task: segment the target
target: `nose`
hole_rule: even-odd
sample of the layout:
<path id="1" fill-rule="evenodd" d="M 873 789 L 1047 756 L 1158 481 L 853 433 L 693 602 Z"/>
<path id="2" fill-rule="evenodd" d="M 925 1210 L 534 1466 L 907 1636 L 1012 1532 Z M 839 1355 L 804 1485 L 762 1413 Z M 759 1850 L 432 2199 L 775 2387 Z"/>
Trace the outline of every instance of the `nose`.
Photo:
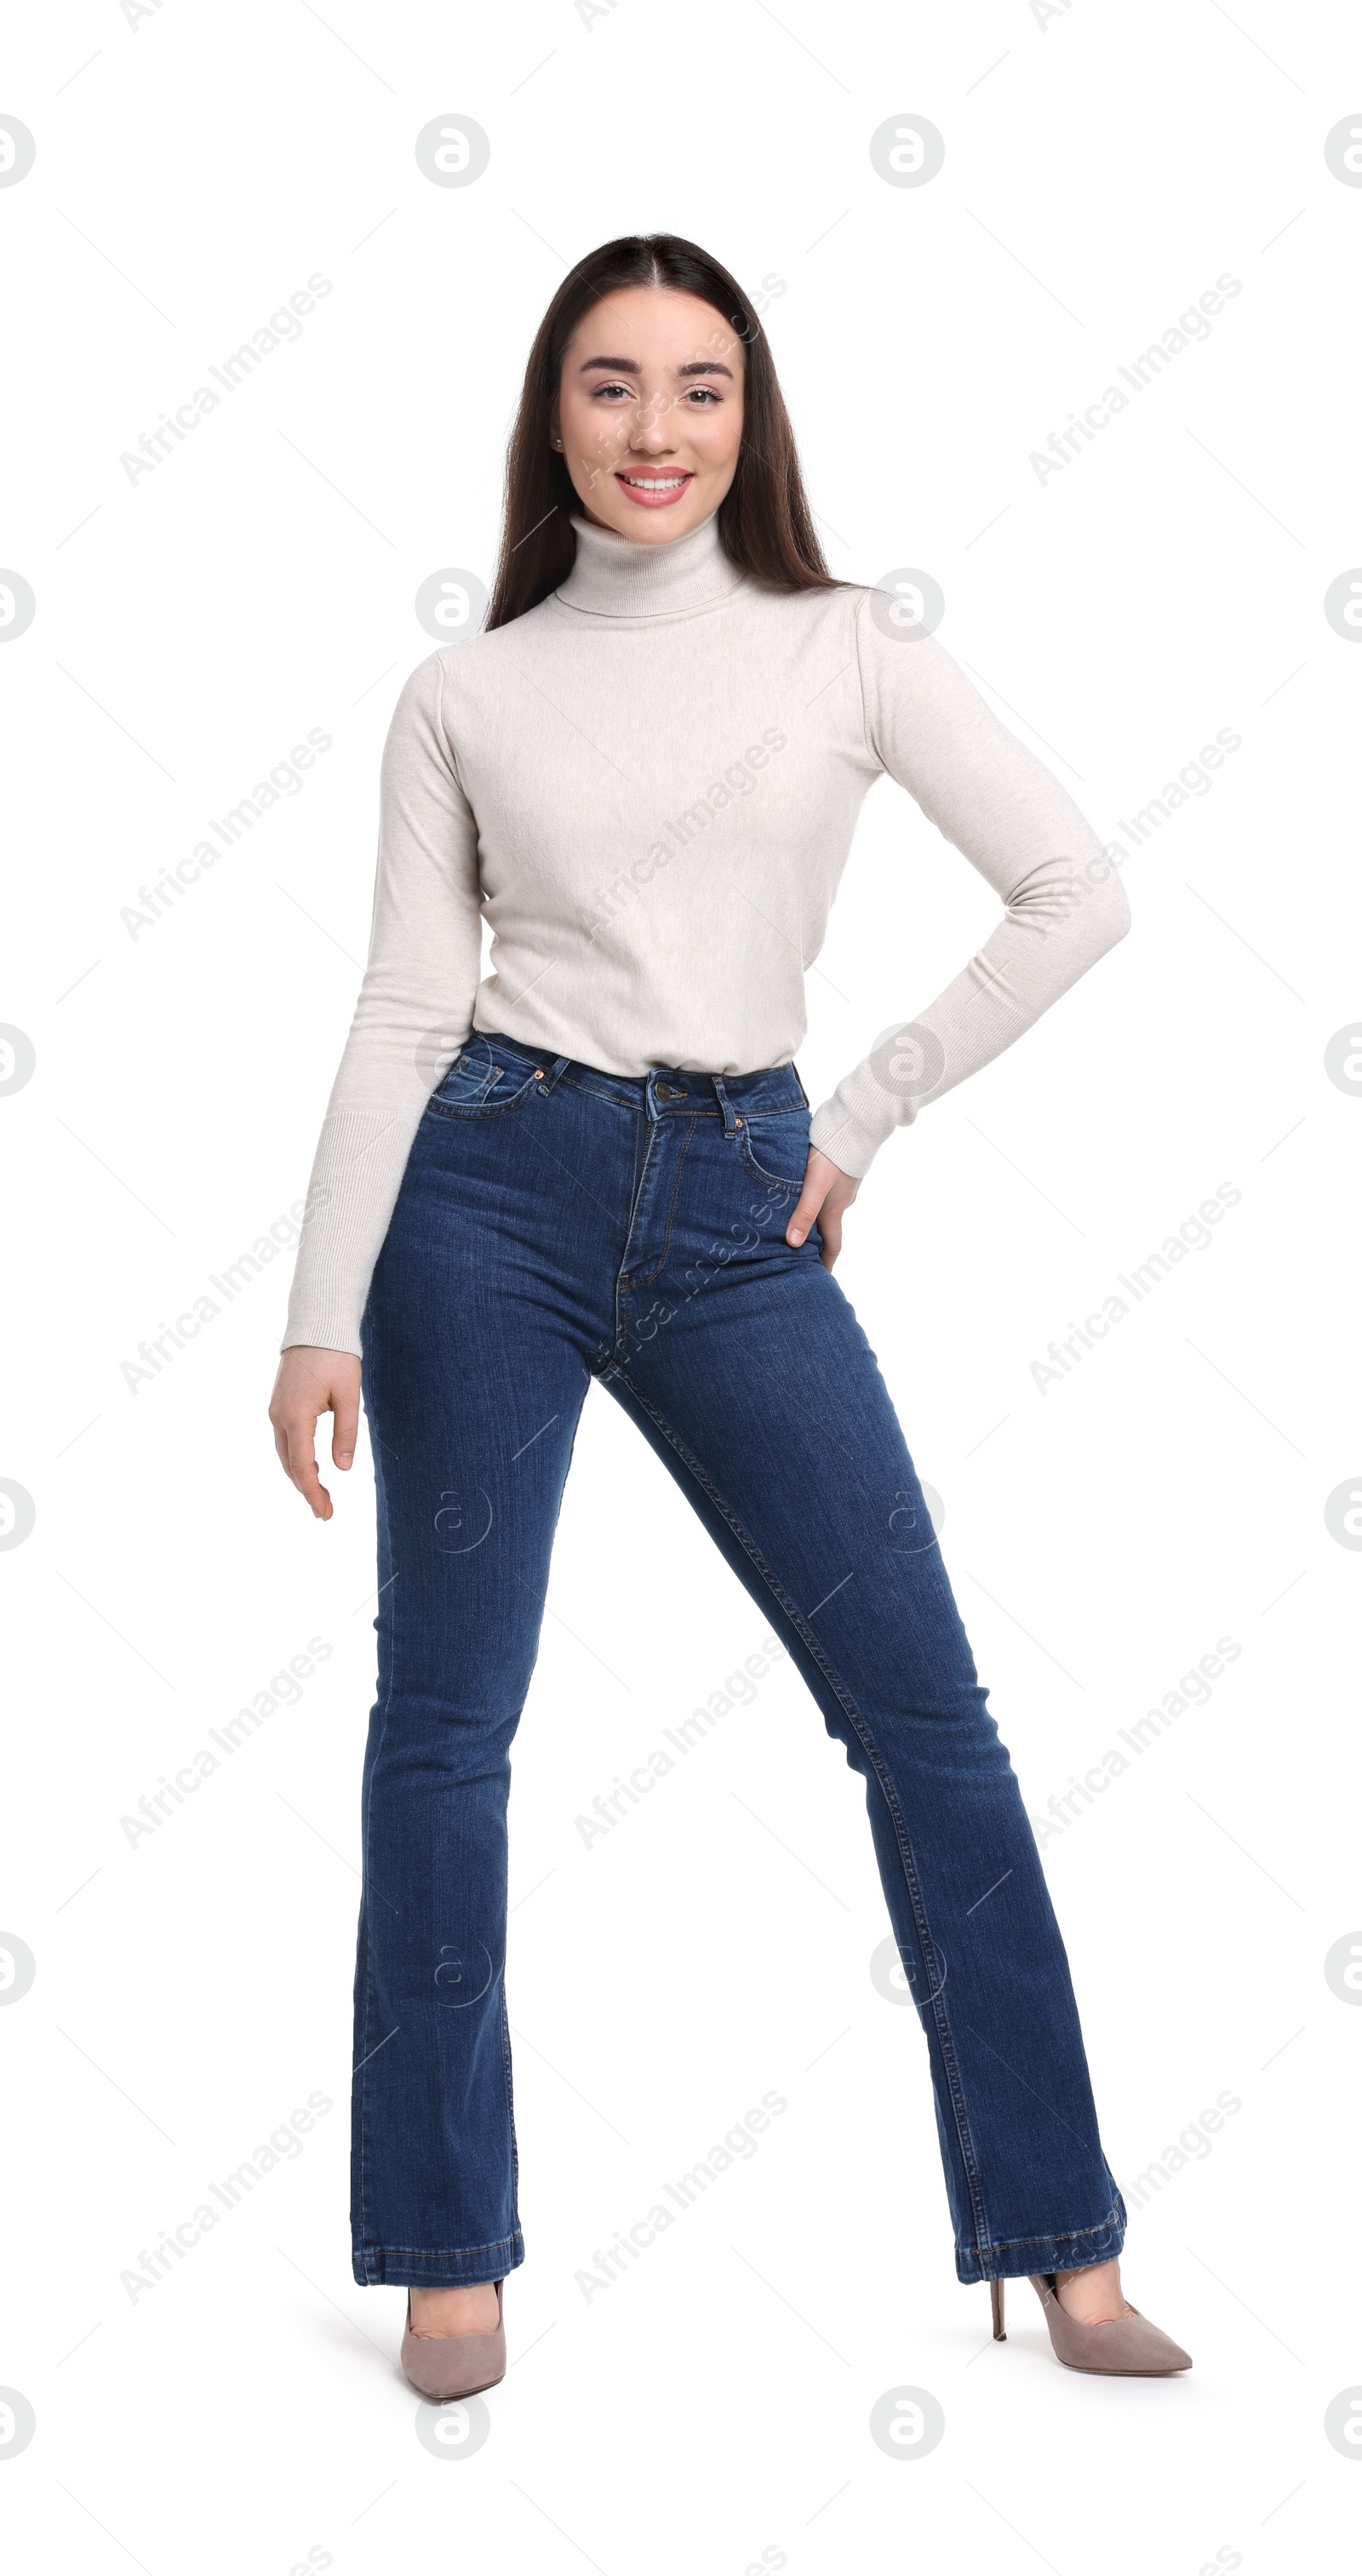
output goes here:
<path id="1" fill-rule="evenodd" d="M 631 450 L 656 454 L 673 446 L 671 407 L 668 397 L 659 390 L 641 400 L 629 420 L 628 443 Z"/>

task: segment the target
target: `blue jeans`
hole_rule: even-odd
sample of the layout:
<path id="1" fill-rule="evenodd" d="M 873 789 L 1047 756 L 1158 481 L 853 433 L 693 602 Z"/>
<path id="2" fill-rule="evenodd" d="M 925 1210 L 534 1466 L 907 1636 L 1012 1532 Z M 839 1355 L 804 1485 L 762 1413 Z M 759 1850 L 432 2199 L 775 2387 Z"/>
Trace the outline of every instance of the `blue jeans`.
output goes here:
<path id="1" fill-rule="evenodd" d="M 477 1034 L 433 1095 L 414 1142 L 365 1313 L 363 1375 L 379 1498 L 379 1678 L 363 1778 L 364 1883 L 357 1960 L 352 2187 L 353 2268 L 358 2282 L 441 2285 L 499 2279 L 523 2260 L 504 1970 L 510 1748 L 536 1659 L 555 1525 L 587 1383 L 596 1377 L 638 1425 L 785 1647 L 865 1787 L 870 1827 L 893 1932 L 927 2043 L 961 2281 L 1094 2265 L 1121 2250 L 1126 2212 L 1101 2147 L 1067 1960 L 1015 1776 L 986 1701 L 904 1438 L 866 1337 L 812 1234 L 798 1250 L 783 1239 L 808 1156 L 809 1105 L 793 1065 L 728 1079 L 679 1071 L 627 1079 L 497 1036 Z"/>

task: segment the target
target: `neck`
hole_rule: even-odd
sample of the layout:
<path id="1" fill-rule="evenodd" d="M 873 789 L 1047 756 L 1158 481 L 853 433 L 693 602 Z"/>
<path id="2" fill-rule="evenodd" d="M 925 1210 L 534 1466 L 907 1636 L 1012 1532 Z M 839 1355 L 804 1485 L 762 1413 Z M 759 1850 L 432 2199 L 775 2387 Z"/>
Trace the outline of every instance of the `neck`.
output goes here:
<path id="1" fill-rule="evenodd" d="M 660 617 L 715 604 L 739 587 L 744 577 L 722 550 L 715 512 L 682 537 L 662 543 L 636 542 L 611 529 L 594 525 L 574 512 L 571 522 L 577 540 L 573 568 L 554 596 L 572 610 L 596 617 L 639 618 Z"/>

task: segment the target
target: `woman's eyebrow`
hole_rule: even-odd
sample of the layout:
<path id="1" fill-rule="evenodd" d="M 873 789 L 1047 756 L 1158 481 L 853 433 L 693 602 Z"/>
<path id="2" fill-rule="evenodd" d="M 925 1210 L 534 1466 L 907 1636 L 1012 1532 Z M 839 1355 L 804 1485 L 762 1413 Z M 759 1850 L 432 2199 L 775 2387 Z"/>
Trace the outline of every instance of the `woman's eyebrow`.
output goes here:
<path id="1" fill-rule="evenodd" d="M 582 361 L 579 372 L 588 372 L 594 369 L 603 369 L 622 375 L 635 375 L 640 372 L 635 362 L 617 357 L 599 356 Z M 673 371 L 677 376 L 688 377 L 718 373 L 732 378 L 732 370 L 721 362 L 696 360 L 685 363 Z"/>

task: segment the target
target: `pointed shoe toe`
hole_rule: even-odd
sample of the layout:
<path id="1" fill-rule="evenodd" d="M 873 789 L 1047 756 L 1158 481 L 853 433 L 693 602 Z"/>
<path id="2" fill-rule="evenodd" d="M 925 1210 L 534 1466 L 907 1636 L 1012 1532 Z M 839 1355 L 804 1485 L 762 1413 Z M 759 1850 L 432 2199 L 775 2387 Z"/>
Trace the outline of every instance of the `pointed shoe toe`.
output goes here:
<path id="1" fill-rule="evenodd" d="M 410 2385 L 422 2395 L 439 2402 L 470 2396 L 498 2383 L 506 2374 L 506 2346 L 503 2313 L 503 2282 L 496 2283 L 498 2318 L 496 2328 L 485 2332 L 433 2337 L 414 2335 L 411 2330 L 409 2297 L 400 2357 L 401 2367 Z"/>
<path id="2" fill-rule="evenodd" d="M 1040 2299 L 1056 2358 L 1066 2367 L 1097 2375 L 1163 2376 L 1176 2374 L 1192 2368 L 1191 2356 L 1136 2309 L 1123 2318 L 1088 2325 L 1069 2315 L 1056 2296 L 1053 2276 L 1028 2276 Z"/>

